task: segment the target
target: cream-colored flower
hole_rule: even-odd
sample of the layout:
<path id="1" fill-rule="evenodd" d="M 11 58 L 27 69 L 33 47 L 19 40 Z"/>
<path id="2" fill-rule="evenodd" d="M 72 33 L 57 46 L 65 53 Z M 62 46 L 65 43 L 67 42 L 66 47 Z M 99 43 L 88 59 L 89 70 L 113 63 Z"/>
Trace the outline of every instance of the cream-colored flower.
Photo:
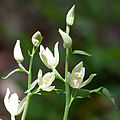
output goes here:
<path id="1" fill-rule="evenodd" d="M 11 94 L 11 97 L 10 95 L 10 91 L 8 87 L 6 93 L 6 94 L 4 98 L 4 103 L 7 110 L 11 115 L 12 117 L 10 118 L 13 118 L 18 115 L 23 111 L 26 101 L 26 97 L 20 102 L 19 98 L 17 94 L 18 93 L 15 93 Z"/>
<path id="2" fill-rule="evenodd" d="M 48 47 L 45 49 L 44 48 L 41 44 L 40 47 L 40 54 L 39 52 L 40 56 L 40 57 L 42 61 L 45 65 L 47 67 L 50 69 L 52 69 L 56 68 L 57 64 L 58 66 L 59 60 L 59 56 L 58 45 L 58 41 L 55 45 L 54 50 L 54 57 L 53 55 L 51 51 L 50 51 Z"/>
<path id="3" fill-rule="evenodd" d="M 43 38 L 40 32 L 38 30 L 32 37 L 32 42 L 34 46 L 39 46 L 42 41 L 42 37 Z"/>
<path id="4" fill-rule="evenodd" d="M 72 44 L 72 40 L 70 36 L 65 32 L 60 29 L 59 29 L 58 33 L 59 31 L 60 34 L 63 40 L 63 44 L 64 48 L 71 48 Z"/>
<path id="5" fill-rule="evenodd" d="M 83 79 L 85 75 L 85 67 L 83 67 L 83 62 L 80 62 L 79 64 L 74 67 L 74 70 L 73 68 L 71 75 L 68 71 L 68 81 L 71 87 L 75 88 L 79 88 L 78 89 L 83 87 L 90 83 L 93 78 L 96 74 L 91 74 L 87 80 L 83 81 Z"/>
<path id="6" fill-rule="evenodd" d="M 17 40 L 17 41 L 14 48 L 14 57 L 17 62 L 20 63 L 24 60 L 24 57 L 23 57 L 20 45 L 20 40 Z"/>
<path id="7" fill-rule="evenodd" d="M 67 25 L 68 25 L 72 26 L 74 22 L 75 10 L 75 5 L 73 5 L 73 6 L 68 12 L 66 17 L 66 21 Z"/>
<path id="8" fill-rule="evenodd" d="M 55 78 L 54 72 L 50 72 L 46 73 L 42 78 L 42 70 L 40 69 L 38 73 L 38 81 L 39 89 L 42 89 L 44 91 L 52 91 L 55 87 L 56 86 L 51 86 L 52 82 L 56 79 Z"/>

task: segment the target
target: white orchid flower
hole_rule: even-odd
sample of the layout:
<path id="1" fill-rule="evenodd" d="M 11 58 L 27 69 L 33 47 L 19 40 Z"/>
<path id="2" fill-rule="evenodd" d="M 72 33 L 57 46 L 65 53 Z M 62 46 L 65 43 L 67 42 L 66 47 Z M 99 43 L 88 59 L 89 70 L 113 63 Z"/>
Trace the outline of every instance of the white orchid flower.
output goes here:
<path id="1" fill-rule="evenodd" d="M 43 38 L 40 32 L 38 30 L 32 37 L 32 42 L 34 46 L 40 46 L 38 45 L 42 42 L 42 38 Z"/>
<path id="2" fill-rule="evenodd" d="M 71 75 L 68 71 L 68 81 L 71 87 L 76 88 L 78 89 L 83 87 L 90 83 L 94 76 L 96 76 L 96 74 L 91 74 L 87 80 L 83 81 L 83 79 L 85 75 L 85 67 L 83 67 L 83 62 L 80 62 L 80 63 L 76 65 L 72 71 Z"/>
<path id="3" fill-rule="evenodd" d="M 59 28 L 58 32 L 59 32 L 63 40 L 63 44 L 64 48 L 71 48 L 72 44 L 72 40 L 70 36 L 65 32 Z"/>
<path id="4" fill-rule="evenodd" d="M 17 94 L 18 93 L 15 93 L 11 94 L 11 97 L 10 95 L 10 91 L 8 87 L 6 93 L 6 94 L 4 98 L 4 103 L 7 110 L 11 115 L 11 120 L 15 120 L 15 116 L 19 115 L 23 110 L 26 102 L 26 97 L 20 102 L 19 98 Z"/>
<path id="5" fill-rule="evenodd" d="M 55 78 L 54 72 L 50 72 L 46 73 L 42 78 L 42 70 L 40 69 L 38 73 L 38 81 L 39 89 L 42 89 L 44 91 L 52 91 L 55 87 L 56 86 L 51 86 L 52 82 L 56 79 Z"/>
<path id="6" fill-rule="evenodd" d="M 42 61 L 45 65 L 47 67 L 50 69 L 52 69 L 56 68 L 57 64 L 58 66 L 59 60 L 59 55 L 58 46 L 58 42 L 57 42 L 54 47 L 54 57 L 53 55 L 51 51 L 50 51 L 48 47 L 45 49 L 44 48 L 41 44 L 40 47 L 40 54 L 39 52 L 40 56 L 40 57 Z"/>
<path id="7" fill-rule="evenodd" d="M 23 57 L 20 45 L 20 40 L 17 40 L 17 41 L 14 48 L 14 57 L 17 62 L 20 63 L 24 60 L 24 57 Z"/>
<path id="8" fill-rule="evenodd" d="M 75 10 L 75 5 L 73 5 L 73 6 L 68 12 L 66 17 L 66 21 L 67 25 L 68 25 L 72 26 L 74 22 Z"/>

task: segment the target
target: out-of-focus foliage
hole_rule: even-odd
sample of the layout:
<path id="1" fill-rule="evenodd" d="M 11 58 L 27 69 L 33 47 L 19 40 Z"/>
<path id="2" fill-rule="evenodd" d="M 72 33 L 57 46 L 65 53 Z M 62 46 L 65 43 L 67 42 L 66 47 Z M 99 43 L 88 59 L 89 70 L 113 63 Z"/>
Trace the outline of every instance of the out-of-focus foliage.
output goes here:
<path id="1" fill-rule="evenodd" d="M 28 69 L 29 57 L 28 50 L 31 50 L 32 46 L 31 39 L 32 35 L 37 31 L 41 31 L 43 38 L 42 44 L 45 46 L 50 46 L 51 50 L 56 42 L 56 41 L 60 41 L 59 50 L 60 48 L 60 62 L 57 68 L 64 77 L 64 70 L 63 72 L 65 58 L 64 49 L 62 46 L 62 41 L 59 35 L 58 30 L 59 26 L 64 31 L 65 21 L 65 17 L 67 12 L 73 4 L 76 4 L 76 8 L 75 23 L 71 30 L 71 36 L 73 40 L 73 48 L 83 50 L 91 54 L 91 57 L 75 55 L 72 55 L 69 60 L 70 65 L 69 67 L 69 71 L 78 63 L 83 59 L 86 70 L 86 78 L 92 73 L 97 73 L 96 78 L 85 88 L 90 89 L 101 87 L 101 85 L 107 87 L 115 98 L 119 110 L 120 102 L 119 104 L 120 96 L 120 44 L 120 0 L 55 0 L 32 0 L 28 1 L 22 0 L 21 1 L 17 0 L 7 1 L 9 0 L 1 0 L 0 3 L 0 76 L 7 74 L 12 68 L 17 68 L 17 64 L 13 58 L 12 51 L 13 53 L 13 47 L 17 39 L 21 39 L 21 46 L 25 59 L 23 63 Z M 94 95 L 89 98 L 81 99 L 76 100 L 71 108 L 69 119 L 71 120 L 119 120 L 120 116 L 110 101 L 104 97 L 96 95 Z M 36 96 L 36 95 L 32 98 L 28 113 L 28 120 L 60 120 L 62 119 L 65 101 L 64 95 L 60 94 L 61 95 Z M 33 72 L 33 80 L 37 79 L 37 72 L 40 67 L 44 73 L 49 71 L 41 62 L 38 53 L 37 53 L 34 59 Z M 23 74 L 15 74 L 9 78 L 13 79 L 16 84 L 25 91 L 26 89 L 26 76 Z M 4 107 L 3 102 L 3 94 L 0 85 L 1 94 L 0 101 L 0 118 L 7 120 L 9 116 Z M 52 84 L 56 85 L 56 88 L 64 88 L 63 83 L 57 80 Z M 2 83 L 3 79 L 0 79 L 0 83 Z M 6 85 L 8 88 L 10 84 Z M 8 82 L 10 83 L 10 79 Z"/>

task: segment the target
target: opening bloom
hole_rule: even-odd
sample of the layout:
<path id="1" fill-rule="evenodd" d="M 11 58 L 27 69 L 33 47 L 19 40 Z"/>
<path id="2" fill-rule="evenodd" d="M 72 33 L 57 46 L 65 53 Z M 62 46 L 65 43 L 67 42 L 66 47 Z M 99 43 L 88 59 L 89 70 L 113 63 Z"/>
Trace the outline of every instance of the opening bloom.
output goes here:
<path id="1" fill-rule="evenodd" d="M 67 25 L 68 25 L 72 26 L 74 22 L 75 10 L 75 5 L 73 5 L 73 6 L 68 12 L 66 17 L 66 21 Z"/>
<path id="2" fill-rule="evenodd" d="M 65 32 L 60 29 L 59 29 L 58 33 L 59 31 L 60 34 L 63 40 L 63 44 L 64 48 L 71 48 L 72 44 L 72 40 L 70 36 Z"/>
<path id="3" fill-rule="evenodd" d="M 55 87 L 56 86 L 51 86 L 52 82 L 56 79 L 55 78 L 54 72 L 50 72 L 46 73 L 42 78 L 42 70 L 40 69 L 38 73 L 38 82 L 39 88 L 45 91 L 52 91 Z"/>
<path id="4" fill-rule="evenodd" d="M 20 45 L 20 40 L 17 40 L 17 41 L 14 48 L 14 57 L 17 62 L 20 63 L 24 60 L 24 57 L 23 57 Z"/>
<path id="5" fill-rule="evenodd" d="M 54 47 L 54 57 L 53 55 L 51 51 L 50 51 L 48 47 L 45 49 L 44 48 L 41 44 L 40 47 L 40 54 L 39 52 L 40 56 L 40 57 L 42 61 L 45 65 L 47 67 L 50 69 L 52 69 L 56 68 L 57 64 L 58 66 L 59 60 L 59 55 L 58 46 L 58 42 L 57 42 Z"/>
<path id="6" fill-rule="evenodd" d="M 72 71 L 72 73 L 69 73 L 68 71 L 68 81 L 71 87 L 75 88 L 79 88 L 78 89 L 83 87 L 90 83 L 94 76 L 96 76 L 96 74 L 91 74 L 87 80 L 83 81 L 83 79 L 85 75 L 85 67 L 83 67 L 83 62 L 81 62 L 77 65 L 76 65 Z"/>
<path id="7" fill-rule="evenodd" d="M 42 41 L 42 37 L 43 38 L 40 32 L 38 30 L 32 37 L 32 42 L 34 46 L 39 46 Z"/>
<path id="8" fill-rule="evenodd" d="M 26 97 L 20 102 L 19 98 L 17 94 L 18 93 L 15 93 L 11 94 L 11 97 L 10 95 L 10 91 L 8 87 L 6 93 L 6 94 L 4 98 L 4 103 L 7 110 L 11 115 L 12 117 L 10 118 L 14 118 L 17 114 L 18 115 L 23 111 L 26 101 Z"/>

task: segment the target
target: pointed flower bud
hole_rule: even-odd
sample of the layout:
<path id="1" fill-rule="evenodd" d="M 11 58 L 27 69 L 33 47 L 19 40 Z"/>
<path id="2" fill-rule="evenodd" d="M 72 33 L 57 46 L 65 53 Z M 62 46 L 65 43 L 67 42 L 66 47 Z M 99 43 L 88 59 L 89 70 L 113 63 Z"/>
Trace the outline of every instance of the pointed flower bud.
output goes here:
<path id="1" fill-rule="evenodd" d="M 91 74 L 87 80 L 83 81 L 83 79 L 85 75 L 85 68 L 83 66 L 83 62 L 81 62 L 77 65 L 76 65 L 72 71 L 72 73 L 69 73 L 68 71 L 68 81 L 71 87 L 78 89 L 83 87 L 90 83 L 94 76 L 96 76 L 96 74 Z"/>
<path id="2" fill-rule="evenodd" d="M 34 46 L 39 46 L 42 41 L 42 37 L 43 38 L 40 32 L 38 30 L 32 37 L 32 42 Z"/>
<path id="3" fill-rule="evenodd" d="M 14 57 L 17 62 L 20 63 L 24 60 L 24 57 L 23 57 L 20 45 L 20 40 L 17 40 L 17 41 L 14 48 Z"/>
<path id="4" fill-rule="evenodd" d="M 54 72 L 50 72 L 46 73 L 42 78 L 42 70 L 40 69 L 38 73 L 38 82 L 39 88 L 43 90 L 44 91 L 52 91 L 55 87 L 56 86 L 51 86 L 52 82 L 56 79 L 55 78 Z"/>
<path id="5" fill-rule="evenodd" d="M 10 91 L 8 87 L 6 93 L 6 94 L 4 98 L 4 103 L 7 110 L 11 115 L 12 119 L 13 118 L 17 115 L 18 115 L 23 111 L 26 101 L 26 96 L 20 103 L 17 93 L 15 93 L 11 94 L 11 97 L 10 95 Z"/>
<path id="6" fill-rule="evenodd" d="M 54 47 L 54 57 L 53 54 L 49 49 L 48 46 L 45 50 L 44 48 L 41 44 L 40 47 L 40 54 L 39 52 L 40 56 L 40 57 L 42 61 L 45 65 L 47 67 L 50 69 L 52 69 L 56 68 L 59 62 L 59 55 L 58 46 L 58 42 L 57 42 Z"/>
<path id="7" fill-rule="evenodd" d="M 66 17 L 66 21 L 67 25 L 72 26 L 74 22 L 75 10 L 74 12 L 75 8 L 75 5 L 73 5 L 73 6 L 68 12 Z"/>
<path id="8" fill-rule="evenodd" d="M 64 32 L 63 32 L 60 28 L 58 32 L 60 33 L 60 34 L 62 38 L 64 43 L 63 44 L 64 48 L 71 48 L 72 44 L 72 40 L 70 36 L 66 33 Z"/>

